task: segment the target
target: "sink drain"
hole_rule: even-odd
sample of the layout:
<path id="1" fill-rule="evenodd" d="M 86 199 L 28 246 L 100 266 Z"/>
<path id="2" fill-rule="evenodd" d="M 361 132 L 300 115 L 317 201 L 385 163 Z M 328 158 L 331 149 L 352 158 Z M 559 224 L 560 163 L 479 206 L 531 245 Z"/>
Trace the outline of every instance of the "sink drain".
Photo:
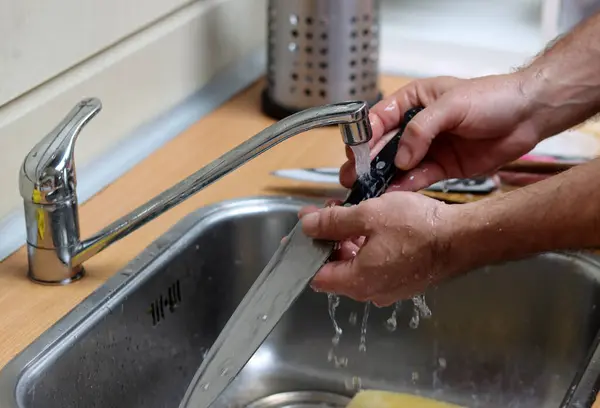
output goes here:
<path id="1" fill-rule="evenodd" d="M 315 391 L 297 391 L 293 392 L 287 392 L 271 395 L 256 401 L 245 407 L 247 408 L 343 408 L 347 406 L 350 401 L 350 398 L 337 394 Z"/>

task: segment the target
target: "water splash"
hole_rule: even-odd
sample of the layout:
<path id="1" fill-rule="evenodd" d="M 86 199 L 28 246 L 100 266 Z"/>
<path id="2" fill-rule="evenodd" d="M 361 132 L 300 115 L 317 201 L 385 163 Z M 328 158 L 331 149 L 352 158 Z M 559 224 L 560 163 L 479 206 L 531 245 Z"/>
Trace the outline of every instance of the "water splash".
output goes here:
<path id="1" fill-rule="evenodd" d="M 400 301 L 399 301 L 394 304 L 394 309 L 391 316 L 387 320 L 385 324 L 388 331 L 393 332 L 397 329 L 397 318 L 399 311 L 400 311 L 402 302 Z"/>
<path id="2" fill-rule="evenodd" d="M 345 379 L 344 383 L 347 391 L 354 391 L 356 392 L 361 390 L 362 388 L 362 381 L 361 377 L 355 376 L 353 376 L 353 377 Z"/>
<path id="3" fill-rule="evenodd" d="M 409 323 L 409 327 L 413 329 L 418 328 L 420 322 L 420 318 L 427 319 L 431 317 L 431 311 L 427 305 L 425 299 L 424 295 L 417 295 L 412 298 L 413 304 L 413 315 Z"/>
<path id="4" fill-rule="evenodd" d="M 409 323 L 409 327 L 412 329 L 414 329 L 418 328 L 420 320 L 420 317 L 417 309 L 414 309 L 413 311 L 413 315 Z"/>
<path id="5" fill-rule="evenodd" d="M 348 363 L 348 358 L 346 357 L 336 355 L 335 351 L 340 341 L 342 333 L 343 332 L 336 319 L 336 310 L 339 305 L 340 301 L 339 295 L 332 294 L 328 294 L 328 308 L 330 317 L 333 324 L 335 334 L 331 341 L 332 342 L 332 346 L 329 351 L 327 356 L 328 362 L 332 362 L 336 368 L 343 368 L 347 367 Z"/>
<path id="6" fill-rule="evenodd" d="M 335 356 L 334 350 L 335 349 L 331 348 L 328 353 L 328 362 L 333 362 L 335 368 L 343 368 L 347 367 L 348 363 L 348 358 L 346 357 L 340 357 L 336 355 Z"/>
<path id="7" fill-rule="evenodd" d="M 432 313 L 430 309 L 426 303 L 425 296 L 423 295 L 417 295 L 412 298 L 412 299 L 414 306 L 418 311 L 423 318 L 427 318 L 431 317 Z"/>
<path id="8" fill-rule="evenodd" d="M 336 310 L 339 305 L 340 300 L 338 295 L 333 294 L 328 294 L 328 308 L 330 317 L 333 324 L 334 329 L 335 333 L 334 337 L 332 339 L 332 344 L 336 346 L 339 342 L 342 334 L 342 329 L 338 324 L 335 316 Z"/>
<path id="9" fill-rule="evenodd" d="M 359 349 L 360 352 L 366 352 L 366 342 L 367 324 L 370 310 L 371 302 L 367 301 L 365 304 L 364 308 L 363 317 L 361 325 L 361 331 Z"/>

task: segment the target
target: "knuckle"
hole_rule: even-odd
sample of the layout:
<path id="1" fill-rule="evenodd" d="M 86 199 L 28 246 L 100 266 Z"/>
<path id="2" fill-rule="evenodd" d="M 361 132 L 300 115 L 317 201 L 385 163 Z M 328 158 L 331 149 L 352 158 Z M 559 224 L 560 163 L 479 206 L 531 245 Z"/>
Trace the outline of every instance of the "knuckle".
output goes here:
<path id="1" fill-rule="evenodd" d="M 421 121 L 422 116 L 420 117 L 416 117 L 410 121 L 407 125 L 405 129 L 406 134 L 407 138 L 403 138 L 403 142 L 410 142 L 411 136 L 420 140 L 427 140 L 428 138 L 424 129 L 423 124 L 422 126 Z"/>
<path id="2" fill-rule="evenodd" d="M 361 225 L 366 232 L 372 231 L 374 227 L 378 224 L 382 215 L 381 212 L 382 208 L 381 207 L 380 198 L 378 197 L 376 198 L 368 199 L 358 204 L 356 210 L 354 220 Z"/>
<path id="3" fill-rule="evenodd" d="M 339 223 L 339 218 L 337 214 L 336 208 L 328 207 L 322 210 L 321 217 L 319 217 L 319 230 L 324 231 L 328 231 L 335 228 Z"/>

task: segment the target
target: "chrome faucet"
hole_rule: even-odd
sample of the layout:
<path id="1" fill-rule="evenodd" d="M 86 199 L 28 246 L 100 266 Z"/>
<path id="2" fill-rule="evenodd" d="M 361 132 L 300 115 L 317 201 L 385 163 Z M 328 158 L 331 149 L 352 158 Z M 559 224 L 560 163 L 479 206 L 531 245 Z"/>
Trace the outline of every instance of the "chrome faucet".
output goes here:
<path id="1" fill-rule="evenodd" d="M 80 239 L 74 151 L 77 137 L 81 130 L 102 108 L 101 101 L 95 97 L 80 101 L 54 130 L 41 140 L 27 155 L 20 171 L 20 193 L 24 200 L 25 217 L 27 233 L 28 275 L 33 281 L 44 284 L 67 284 L 81 278 L 85 274 L 82 263 L 109 246 L 240 166 L 288 138 L 311 129 L 331 125 L 339 125 L 344 143 L 351 146 L 368 142 L 372 136 L 367 103 L 359 101 L 342 102 L 304 110 L 275 123 L 126 215 L 106 227 L 85 241 Z"/>

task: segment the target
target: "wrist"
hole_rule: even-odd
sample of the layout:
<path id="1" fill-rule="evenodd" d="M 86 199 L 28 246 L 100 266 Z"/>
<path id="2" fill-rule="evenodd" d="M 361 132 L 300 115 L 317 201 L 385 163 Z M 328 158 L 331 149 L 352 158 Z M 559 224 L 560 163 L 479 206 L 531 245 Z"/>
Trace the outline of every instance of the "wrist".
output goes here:
<path id="1" fill-rule="evenodd" d="M 492 262 L 495 257 L 493 249 L 497 245 L 503 242 L 494 243 L 495 238 L 489 226 L 485 212 L 478 202 L 465 204 L 443 204 L 438 214 L 439 225 L 436 236 L 437 243 L 436 248 L 436 253 L 441 270 L 439 274 L 443 277 L 449 277 L 461 274 Z"/>
<path id="2" fill-rule="evenodd" d="M 594 70 L 591 72 L 589 67 L 579 67 L 542 59 L 535 63 L 515 73 L 519 78 L 522 95 L 526 99 L 532 123 L 541 140 L 549 137 L 578 125 L 591 117 L 600 110 L 600 78 Z"/>
<path id="3" fill-rule="evenodd" d="M 445 235 L 446 249 L 446 261 L 450 265 L 449 274 L 458 274 L 495 263 L 517 259 L 535 252 L 540 241 L 538 237 L 531 233 L 532 226 L 524 219 L 511 216 L 513 211 L 521 211 L 519 203 L 511 197 L 507 197 L 510 193 L 500 196 L 492 197 L 465 204 L 449 205 L 446 217 L 448 221 Z"/>

